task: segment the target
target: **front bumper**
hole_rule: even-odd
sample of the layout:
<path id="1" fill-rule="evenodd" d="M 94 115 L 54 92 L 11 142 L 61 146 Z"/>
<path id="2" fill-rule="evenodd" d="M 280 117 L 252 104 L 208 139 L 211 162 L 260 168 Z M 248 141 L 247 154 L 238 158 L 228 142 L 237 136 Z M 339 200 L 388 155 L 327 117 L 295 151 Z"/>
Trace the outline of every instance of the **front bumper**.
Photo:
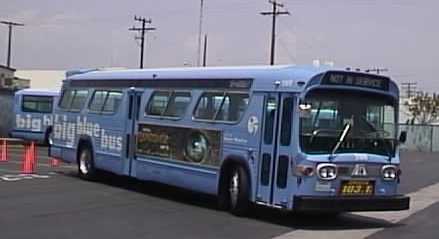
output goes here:
<path id="1" fill-rule="evenodd" d="M 327 211 L 332 212 L 355 211 L 392 211 L 405 210 L 409 209 L 410 199 L 409 197 L 402 195 L 396 196 L 387 196 L 365 197 L 333 197 L 311 196 L 294 196 L 294 210 L 299 211 Z"/>

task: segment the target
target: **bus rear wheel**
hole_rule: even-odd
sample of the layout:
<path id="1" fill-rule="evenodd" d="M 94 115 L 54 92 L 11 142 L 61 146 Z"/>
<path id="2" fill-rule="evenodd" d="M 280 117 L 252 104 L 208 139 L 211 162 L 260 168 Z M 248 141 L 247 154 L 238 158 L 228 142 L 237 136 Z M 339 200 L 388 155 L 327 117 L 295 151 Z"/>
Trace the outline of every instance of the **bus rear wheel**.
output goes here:
<path id="1" fill-rule="evenodd" d="M 234 167 L 229 176 L 228 181 L 227 189 L 228 201 L 229 209 L 231 213 L 236 215 L 241 216 L 245 215 L 248 211 L 249 207 L 249 180 L 246 171 L 242 167 L 238 166 Z"/>
<path id="2" fill-rule="evenodd" d="M 92 152 L 89 148 L 90 147 L 82 147 L 79 154 L 78 159 L 78 174 L 80 178 L 87 180 L 94 180 L 96 177 L 96 170 L 94 164 L 94 162 Z"/>

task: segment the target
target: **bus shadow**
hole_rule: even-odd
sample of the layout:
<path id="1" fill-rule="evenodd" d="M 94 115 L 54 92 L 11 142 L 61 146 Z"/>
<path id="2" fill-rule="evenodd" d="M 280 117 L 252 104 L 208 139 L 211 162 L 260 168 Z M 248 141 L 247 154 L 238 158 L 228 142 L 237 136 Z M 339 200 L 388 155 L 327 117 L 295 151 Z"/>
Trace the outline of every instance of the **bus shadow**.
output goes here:
<path id="1" fill-rule="evenodd" d="M 343 230 L 366 229 L 373 229 L 399 227 L 404 225 L 376 218 L 348 213 L 343 213 L 337 216 L 324 214 L 309 214 L 295 213 L 278 210 L 257 205 L 253 205 L 248 215 L 244 219 L 254 220 L 286 227 L 293 229 L 316 230 Z M 123 189 L 162 199 L 179 203 L 203 208 L 220 212 L 217 206 L 216 196 L 214 196 L 191 191 L 159 183 L 146 181 L 137 180 L 129 177 L 115 175 L 110 173 L 101 172 L 97 180 L 93 182 Z M 59 171 L 58 174 L 78 179 L 77 173 L 73 171 Z"/>

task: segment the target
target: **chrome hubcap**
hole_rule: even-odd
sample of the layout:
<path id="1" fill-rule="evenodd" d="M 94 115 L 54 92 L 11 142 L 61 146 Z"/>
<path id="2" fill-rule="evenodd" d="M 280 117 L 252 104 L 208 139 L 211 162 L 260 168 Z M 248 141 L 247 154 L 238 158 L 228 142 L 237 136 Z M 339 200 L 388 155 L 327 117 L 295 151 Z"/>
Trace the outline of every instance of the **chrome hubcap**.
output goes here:
<path id="1" fill-rule="evenodd" d="M 237 204 L 239 191 L 239 177 L 238 172 L 234 172 L 233 176 L 231 178 L 229 187 L 229 191 L 231 203 L 234 207 Z"/>

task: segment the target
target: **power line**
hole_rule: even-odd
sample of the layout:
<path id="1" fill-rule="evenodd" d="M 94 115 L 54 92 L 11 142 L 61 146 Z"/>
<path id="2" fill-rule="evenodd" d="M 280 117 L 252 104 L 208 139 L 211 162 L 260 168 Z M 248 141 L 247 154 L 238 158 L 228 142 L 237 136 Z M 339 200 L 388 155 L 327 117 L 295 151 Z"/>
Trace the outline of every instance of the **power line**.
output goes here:
<path id="1" fill-rule="evenodd" d="M 7 62 L 6 66 L 9 67 L 10 67 L 11 57 L 11 53 L 12 35 L 12 28 L 16 26 L 24 26 L 24 24 L 14 22 L 6 21 L 0 21 L 1 24 L 3 24 L 7 25 L 9 29 L 8 42 L 7 60 Z"/>
<path id="2" fill-rule="evenodd" d="M 275 48 L 276 28 L 276 20 L 277 16 L 284 15 L 290 15 L 289 11 L 278 11 L 278 8 L 284 8 L 284 5 L 280 3 L 276 2 L 276 0 L 269 0 L 269 3 L 272 4 L 272 11 L 270 12 L 261 12 L 260 14 L 265 16 L 266 15 L 271 15 L 272 17 L 272 23 L 271 42 L 271 47 L 270 64 L 274 66 L 275 60 Z"/>
<path id="3" fill-rule="evenodd" d="M 149 31 L 153 31 L 157 29 L 154 27 L 146 27 L 146 23 L 151 24 L 152 22 L 151 18 L 147 20 L 147 19 L 143 17 L 139 17 L 135 16 L 134 19 L 134 20 L 142 23 L 142 27 L 138 28 L 139 27 L 135 27 L 129 28 L 129 31 L 136 31 L 140 33 L 140 37 L 136 37 L 136 39 L 140 39 L 141 40 L 140 51 L 140 69 L 143 69 L 144 55 L 145 36 L 145 34 Z"/>

